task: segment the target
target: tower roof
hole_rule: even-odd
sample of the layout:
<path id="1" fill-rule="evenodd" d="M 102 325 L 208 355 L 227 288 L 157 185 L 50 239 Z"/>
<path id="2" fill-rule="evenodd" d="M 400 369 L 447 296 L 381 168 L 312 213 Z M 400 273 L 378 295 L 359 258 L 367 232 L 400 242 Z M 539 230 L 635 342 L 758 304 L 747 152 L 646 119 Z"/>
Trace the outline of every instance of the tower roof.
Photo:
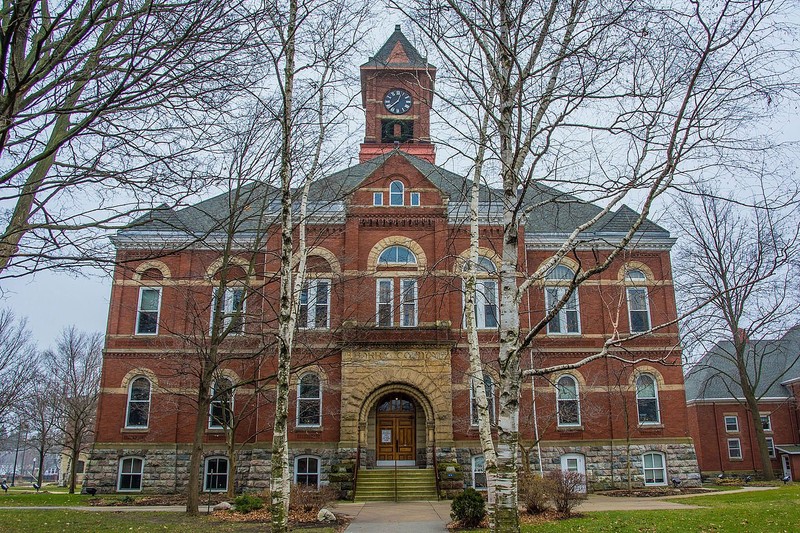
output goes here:
<path id="1" fill-rule="evenodd" d="M 434 68 L 419 52 L 402 33 L 400 25 L 396 25 L 395 30 L 389 38 L 373 57 L 369 58 L 368 62 L 364 63 L 360 68 L 379 67 L 412 68 Z"/>

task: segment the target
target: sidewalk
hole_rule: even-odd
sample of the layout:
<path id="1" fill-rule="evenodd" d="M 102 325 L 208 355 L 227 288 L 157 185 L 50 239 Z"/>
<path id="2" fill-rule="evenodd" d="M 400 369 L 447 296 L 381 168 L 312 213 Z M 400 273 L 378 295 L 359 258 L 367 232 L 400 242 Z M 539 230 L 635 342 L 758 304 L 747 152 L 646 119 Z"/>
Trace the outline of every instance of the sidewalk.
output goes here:
<path id="1" fill-rule="evenodd" d="M 345 531 L 349 533 L 373 533 L 377 531 L 384 533 L 438 533 L 447 531 L 445 526 L 450 520 L 450 501 L 426 501 L 424 502 L 406 502 L 398 503 L 388 502 L 338 503 L 333 506 L 334 511 L 353 517 L 353 521 Z"/>

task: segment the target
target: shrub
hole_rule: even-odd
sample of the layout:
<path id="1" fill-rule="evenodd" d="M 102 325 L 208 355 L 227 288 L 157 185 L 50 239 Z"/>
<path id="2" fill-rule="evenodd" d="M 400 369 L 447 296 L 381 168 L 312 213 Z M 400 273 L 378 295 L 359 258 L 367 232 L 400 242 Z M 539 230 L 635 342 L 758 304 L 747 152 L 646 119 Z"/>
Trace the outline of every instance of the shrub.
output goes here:
<path id="1" fill-rule="evenodd" d="M 483 498 L 474 488 L 468 488 L 455 497 L 452 503 L 451 510 L 451 518 L 459 522 L 464 527 L 473 527 L 478 526 L 486 515 L 485 503 Z"/>
<path id="2" fill-rule="evenodd" d="M 336 500 L 337 496 L 337 491 L 330 486 L 316 487 L 304 485 L 292 484 L 290 492 L 290 510 L 295 511 L 310 512 L 317 513 L 330 502 Z"/>
<path id="3" fill-rule="evenodd" d="M 524 505 L 528 513 L 533 514 L 539 514 L 546 511 L 550 508 L 549 502 L 551 481 L 537 474 L 529 473 L 524 473 L 519 476 L 518 484 L 519 496 L 520 502 Z"/>
<path id="4" fill-rule="evenodd" d="M 255 496 L 245 493 L 235 498 L 234 503 L 236 511 L 243 514 L 246 514 L 252 511 L 260 509 L 263 507 L 263 500 Z"/>
<path id="5" fill-rule="evenodd" d="M 548 487 L 548 495 L 555 505 L 557 511 L 568 517 L 573 509 L 587 496 L 584 493 L 586 480 L 584 476 L 576 472 L 558 470 L 550 472 L 546 476 L 549 482 Z"/>

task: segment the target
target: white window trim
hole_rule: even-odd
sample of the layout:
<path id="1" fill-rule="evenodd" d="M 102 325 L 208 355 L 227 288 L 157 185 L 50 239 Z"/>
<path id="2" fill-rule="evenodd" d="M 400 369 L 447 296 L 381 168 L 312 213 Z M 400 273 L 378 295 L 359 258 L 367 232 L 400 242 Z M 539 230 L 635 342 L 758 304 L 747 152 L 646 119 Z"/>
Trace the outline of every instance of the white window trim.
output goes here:
<path id="1" fill-rule="evenodd" d="M 578 287 L 576 287 L 573 292 L 570 298 L 574 297 L 575 303 L 575 310 L 577 317 L 577 331 L 573 332 L 565 331 L 553 331 L 549 328 L 553 322 L 549 321 L 546 327 L 546 334 L 549 335 L 577 336 L 581 335 L 582 329 L 581 321 L 580 304 L 578 293 Z M 568 287 L 550 285 L 545 287 L 545 302 L 548 314 L 556 303 L 561 300 L 568 289 Z M 558 318 L 563 330 L 567 330 L 567 311 L 572 309 L 567 309 L 568 302 L 566 302 L 559 310 L 557 314 Z M 549 302 L 548 290 L 556 289 L 558 294 L 556 302 Z"/>
<path id="2" fill-rule="evenodd" d="M 487 399 L 490 415 L 490 423 L 492 426 L 496 425 L 497 406 L 495 401 L 496 397 L 496 383 L 490 374 L 484 374 L 484 379 L 488 379 L 491 384 L 491 389 L 487 395 Z M 473 408 L 473 404 L 475 403 L 475 392 L 474 387 L 480 382 L 473 378 L 470 380 L 469 393 L 470 423 L 470 427 L 477 427 L 479 423 L 477 418 L 477 414 Z"/>
<path id="3" fill-rule="evenodd" d="M 301 455 L 296 457 L 295 458 L 294 463 L 293 480 L 296 485 L 298 483 L 297 479 L 298 475 L 298 464 L 301 459 L 306 459 L 310 458 L 316 460 L 317 467 L 316 474 L 317 478 L 317 482 L 316 486 L 320 488 L 321 480 L 321 461 L 320 457 L 313 455 Z M 300 474 L 305 475 L 310 474 L 310 472 Z"/>
<path id="4" fill-rule="evenodd" d="M 416 278 L 400 278 L 400 310 L 400 327 L 409 328 L 417 327 L 418 323 L 418 283 Z M 413 315 L 411 323 L 405 325 L 403 322 L 405 314 L 404 311 L 404 306 L 409 305 L 404 298 L 404 285 L 409 282 L 413 285 L 413 293 L 412 297 L 413 305 Z"/>
<path id="5" fill-rule="evenodd" d="M 405 204 L 404 199 L 405 201 L 405 184 L 399 180 L 395 180 L 390 183 L 389 190 L 389 206 L 404 206 Z M 393 195 L 392 186 L 396 183 L 400 185 L 400 203 L 394 203 L 393 199 Z"/>
<path id="6" fill-rule="evenodd" d="M 162 301 L 162 287 L 144 286 L 139 288 L 135 328 L 135 335 L 148 336 L 153 336 L 158 335 L 159 331 L 160 315 L 160 309 Z M 139 332 L 140 314 L 141 313 L 142 295 L 145 290 L 154 290 L 158 292 L 158 306 L 156 312 L 156 331 L 152 333 L 143 332 Z"/>
<path id="7" fill-rule="evenodd" d="M 574 376 L 570 374 L 563 374 L 557 378 L 555 382 L 556 386 L 556 411 L 557 427 L 580 427 L 582 422 L 580 395 L 580 384 Z M 577 404 L 577 422 L 573 423 L 562 423 L 559 416 L 560 410 L 559 406 L 560 398 L 560 393 L 558 385 L 559 381 L 564 377 L 568 377 L 574 381 L 576 396 L 575 400 L 569 399 L 563 401 L 575 401 Z"/>
<path id="8" fill-rule="evenodd" d="M 125 420 L 125 429 L 149 429 L 149 415 L 151 407 L 153 383 L 146 375 L 137 375 L 132 378 L 128 386 L 128 393 L 126 405 Z M 149 385 L 147 404 L 148 404 L 147 413 L 147 423 L 143 426 L 135 426 L 129 425 L 130 410 L 132 401 L 136 403 L 144 403 L 144 400 L 132 400 L 131 396 L 133 384 L 137 379 L 146 379 Z"/>
<path id="9" fill-rule="evenodd" d="M 497 314 L 499 309 L 499 299 L 498 284 L 496 279 L 488 278 L 476 278 L 475 303 L 476 328 L 480 330 L 496 330 L 499 326 L 499 322 Z M 486 326 L 486 307 L 491 304 L 486 297 L 485 283 L 490 283 L 494 284 L 494 296 L 495 320 L 498 324 L 494 326 Z M 466 280 L 463 280 L 463 286 L 462 308 L 464 309 L 463 318 L 463 327 L 467 329 L 466 316 Z"/>
<path id="10" fill-rule="evenodd" d="M 296 427 L 306 428 L 317 427 L 321 427 L 322 423 L 323 394 L 322 387 L 322 380 L 319 374 L 315 372 L 306 372 L 298 378 L 297 387 L 296 417 L 295 422 Z M 318 399 L 319 411 L 319 421 L 315 424 L 301 424 L 299 419 L 300 415 L 300 404 L 301 400 L 310 401 L 316 398 L 301 398 L 300 393 L 303 378 L 308 375 L 314 375 L 317 377 L 319 384 L 319 395 Z"/>
<path id="11" fill-rule="evenodd" d="M 652 374 L 644 373 L 637 376 L 634 384 L 636 391 L 637 418 L 639 425 L 643 426 L 652 425 L 661 425 L 659 392 L 658 387 L 658 382 Z M 652 380 L 655 398 L 644 398 L 642 399 L 649 400 L 655 399 L 656 405 L 656 421 L 649 421 L 641 422 L 641 415 L 639 409 L 639 394 L 638 379 L 643 376 L 647 376 Z"/>
<path id="12" fill-rule="evenodd" d="M 665 486 L 668 484 L 666 455 L 662 452 L 652 451 L 648 451 L 641 455 L 642 465 L 642 470 L 644 485 L 649 486 Z M 647 482 L 646 470 L 660 470 L 656 468 L 645 468 L 645 455 L 656 455 L 661 457 L 662 465 L 660 469 L 663 475 L 663 482 Z"/>
<path id="13" fill-rule="evenodd" d="M 739 438 L 728 438 L 727 441 L 728 455 L 729 459 L 734 460 L 739 460 L 743 459 L 743 452 L 741 446 L 741 442 Z M 739 456 L 735 457 L 731 455 L 731 446 L 730 446 L 732 442 L 735 442 L 737 445 Z"/>
<path id="14" fill-rule="evenodd" d="M 415 207 L 420 206 L 420 193 L 418 192 L 411 192 L 410 195 L 410 206 Z"/>
<path id="15" fill-rule="evenodd" d="M 227 492 L 230 479 L 230 463 L 227 457 L 223 456 L 211 456 L 204 459 L 203 478 L 203 492 L 209 493 L 218 493 Z M 208 489 L 208 465 L 211 460 L 218 460 L 220 459 L 225 460 L 226 466 L 225 481 L 226 479 L 225 488 L 221 489 Z"/>
<path id="16" fill-rule="evenodd" d="M 626 302 L 628 307 L 629 329 L 631 333 L 640 333 L 651 330 L 653 326 L 649 302 L 649 292 L 647 288 L 648 287 L 640 286 L 630 286 L 626 287 Z M 640 312 L 645 311 L 647 315 L 648 323 L 649 327 L 647 329 L 640 331 L 633 331 L 632 311 Z M 631 305 L 630 290 L 640 290 L 644 291 L 645 310 L 632 310 Z"/>
<path id="17" fill-rule="evenodd" d="M 143 488 L 144 484 L 144 480 L 143 476 L 145 465 L 145 458 L 140 456 L 124 456 L 119 459 L 118 464 L 117 492 L 141 492 Z M 141 461 L 141 470 L 138 474 L 140 477 L 140 487 L 137 489 L 122 489 L 121 486 L 122 470 L 122 466 L 123 462 L 128 459 L 137 459 Z M 129 473 L 128 475 L 133 475 L 133 473 Z"/>
<path id="18" fill-rule="evenodd" d="M 375 296 L 376 300 L 376 327 L 394 327 L 394 278 L 376 278 L 376 292 Z M 380 288 L 381 282 L 389 282 L 389 302 L 383 304 L 389 306 L 389 324 L 380 324 L 380 308 L 381 304 L 380 299 Z"/>
<path id="19" fill-rule="evenodd" d="M 723 415 L 723 422 L 725 429 L 726 433 L 739 433 L 739 429 L 738 416 L 736 415 Z M 735 421 L 735 430 L 728 429 L 728 419 L 731 418 Z"/>
<path id="20" fill-rule="evenodd" d="M 222 424 L 214 424 L 213 409 L 215 404 L 221 404 L 225 402 L 222 400 L 214 400 L 213 398 L 216 393 L 216 385 L 217 379 L 212 384 L 211 390 L 212 394 L 209 405 L 208 420 L 208 430 L 223 430 L 227 428 Z M 229 409 L 233 415 L 235 404 L 235 394 L 232 388 L 230 395 L 230 405 Z M 232 380 L 230 380 L 232 387 L 234 384 Z M 230 378 L 221 378 L 225 380 Z"/>
<path id="21" fill-rule="evenodd" d="M 411 265 L 418 265 L 418 260 L 416 255 L 411 249 L 406 246 L 402 245 L 394 244 L 395 245 L 388 246 L 383 250 L 378 255 L 377 265 L 385 267 L 388 266 L 400 266 L 407 267 Z M 405 248 L 413 259 L 413 262 L 387 261 L 381 261 L 383 255 L 391 249 L 395 249 L 396 248 Z"/>
<path id="22" fill-rule="evenodd" d="M 305 287 L 301 290 L 305 290 L 307 295 L 306 302 L 306 324 L 298 324 L 299 329 L 321 330 L 330 328 L 330 314 L 331 292 L 331 280 L 327 278 L 314 278 L 306 280 Z M 324 282 L 328 287 L 327 292 L 326 313 L 326 320 L 325 325 L 320 327 L 316 326 L 316 316 L 317 308 L 316 299 L 319 282 Z M 313 306 L 310 302 L 314 302 Z"/>
<path id="23" fill-rule="evenodd" d="M 383 192 L 374 192 L 373 195 L 373 206 L 383 206 Z"/>
<path id="24" fill-rule="evenodd" d="M 224 332 L 233 318 L 233 316 L 225 316 L 230 314 L 226 308 L 226 296 L 228 291 L 238 290 L 242 291 L 242 309 L 240 314 L 241 328 L 241 332 L 231 331 L 226 335 L 231 336 L 240 336 L 245 334 L 246 330 L 246 320 L 245 322 L 247 293 L 245 285 L 227 285 L 223 295 L 223 303 L 220 309 L 223 315 L 222 326 L 222 330 L 220 333 Z M 211 320 L 209 326 L 209 332 L 213 331 L 213 326 L 215 315 L 217 294 L 221 291 L 219 286 L 214 286 L 212 290 L 211 313 Z"/>
<path id="25" fill-rule="evenodd" d="M 771 414 L 767 413 L 759 413 L 760 417 L 760 419 L 762 418 L 766 418 L 767 422 L 767 427 L 762 430 L 767 433 L 773 433 L 773 431 L 771 419 Z M 763 421 L 761 421 L 761 422 L 763 426 Z"/>
<path id="26" fill-rule="evenodd" d="M 471 458 L 471 487 L 478 491 L 484 491 L 488 490 L 488 485 L 483 487 L 476 487 L 475 478 L 476 473 L 481 473 L 486 475 L 485 466 L 485 460 L 483 455 L 473 455 Z M 476 471 L 476 462 L 479 460 L 484 460 L 484 465 L 482 471 Z"/>
<path id="27" fill-rule="evenodd" d="M 769 457 L 771 458 L 775 458 L 778 456 L 777 455 L 774 442 L 774 438 L 770 436 L 766 436 L 765 439 L 767 443 L 767 447 L 769 452 L 770 450 Z M 771 447 L 770 445 L 771 442 Z"/>

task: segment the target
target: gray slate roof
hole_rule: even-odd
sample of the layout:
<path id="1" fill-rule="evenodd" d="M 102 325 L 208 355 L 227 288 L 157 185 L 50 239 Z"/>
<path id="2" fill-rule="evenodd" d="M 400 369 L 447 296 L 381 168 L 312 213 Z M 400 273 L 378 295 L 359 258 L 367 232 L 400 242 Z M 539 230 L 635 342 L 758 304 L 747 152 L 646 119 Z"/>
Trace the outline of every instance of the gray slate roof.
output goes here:
<path id="1" fill-rule="evenodd" d="M 433 68 L 427 61 L 408 40 L 401 31 L 400 25 L 396 25 L 395 30 L 389 38 L 374 56 L 370 57 L 370 59 L 360 67 L 382 67 L 389 66 L 397 68 Z M 389 62 L 390 54 L 398 43 L 401 45 L 409 61 L 407 62 Z"/>
<path id="2" fill-rule="evenodd" d="M 785 381 L 800 377 L 800 324 L 791 329 L 781 338 L 750 341 L 746 359 L 751 380 L 756 379 L 756 397 L 788 398 L 792 396 L 787 387 L 780 384 Z M 738 376 L 733 358 L 734 350 L 732 341 L 719 342 L 695 364 L 685 377 L 685 392 L 687 401 L 720 398 L 742 398 L 741 388 L 729 376 Z"/>
<path id="3" fill-rule="evenodd" d="M 327 221 L 343 220 L 346 197 L 360 186 L 369 184 L 371 180 L 379 181 L 386 175 L 381 172 L 387 160 L 394 156 L 402 157 L 434 185 L 448 200 L 448 212 L 452 218 L 461 218 L 467 214 L 471 183 L 468 179 L 401 150 L 396 149 L 378 157 L 331 174 L 314 181 L 309 188 L 309 213 L 334 217 Z M 241 209 L 252 209 L 253 216 L 238 217 L 237 232 L 253 231 L 264 224 L 257 214 L 264 213 L 274 217 L 278 210 L 278 189 L 268 184 L 261 183 L 242 186 L 237 199 L 232 191 L 177 211 L 161 208 L 138 220 L 124 234 L 139 231 L 184 231 L 196 236 L 224 230 L 222 226 L 234 205 Z M 573 231 L 575 227 L 597 215 L 601 208 L 572 195 L 542 184 L 534 183 L 526 190 L 523 204 L 531 208 L 526 227 L 526 234 L 562 235 Z M 638 213 L 623 204 L 617 211 L 606 215 L 588 231 L 588 235 L 621 233 L 627 230 Z M 481 184 L 479 195 L 480 207 L 495 218 L 502 214 L 502 191 Z M 647 219 L 639 231 L 655 237 L 669 237 L 668 231 Z"/>

